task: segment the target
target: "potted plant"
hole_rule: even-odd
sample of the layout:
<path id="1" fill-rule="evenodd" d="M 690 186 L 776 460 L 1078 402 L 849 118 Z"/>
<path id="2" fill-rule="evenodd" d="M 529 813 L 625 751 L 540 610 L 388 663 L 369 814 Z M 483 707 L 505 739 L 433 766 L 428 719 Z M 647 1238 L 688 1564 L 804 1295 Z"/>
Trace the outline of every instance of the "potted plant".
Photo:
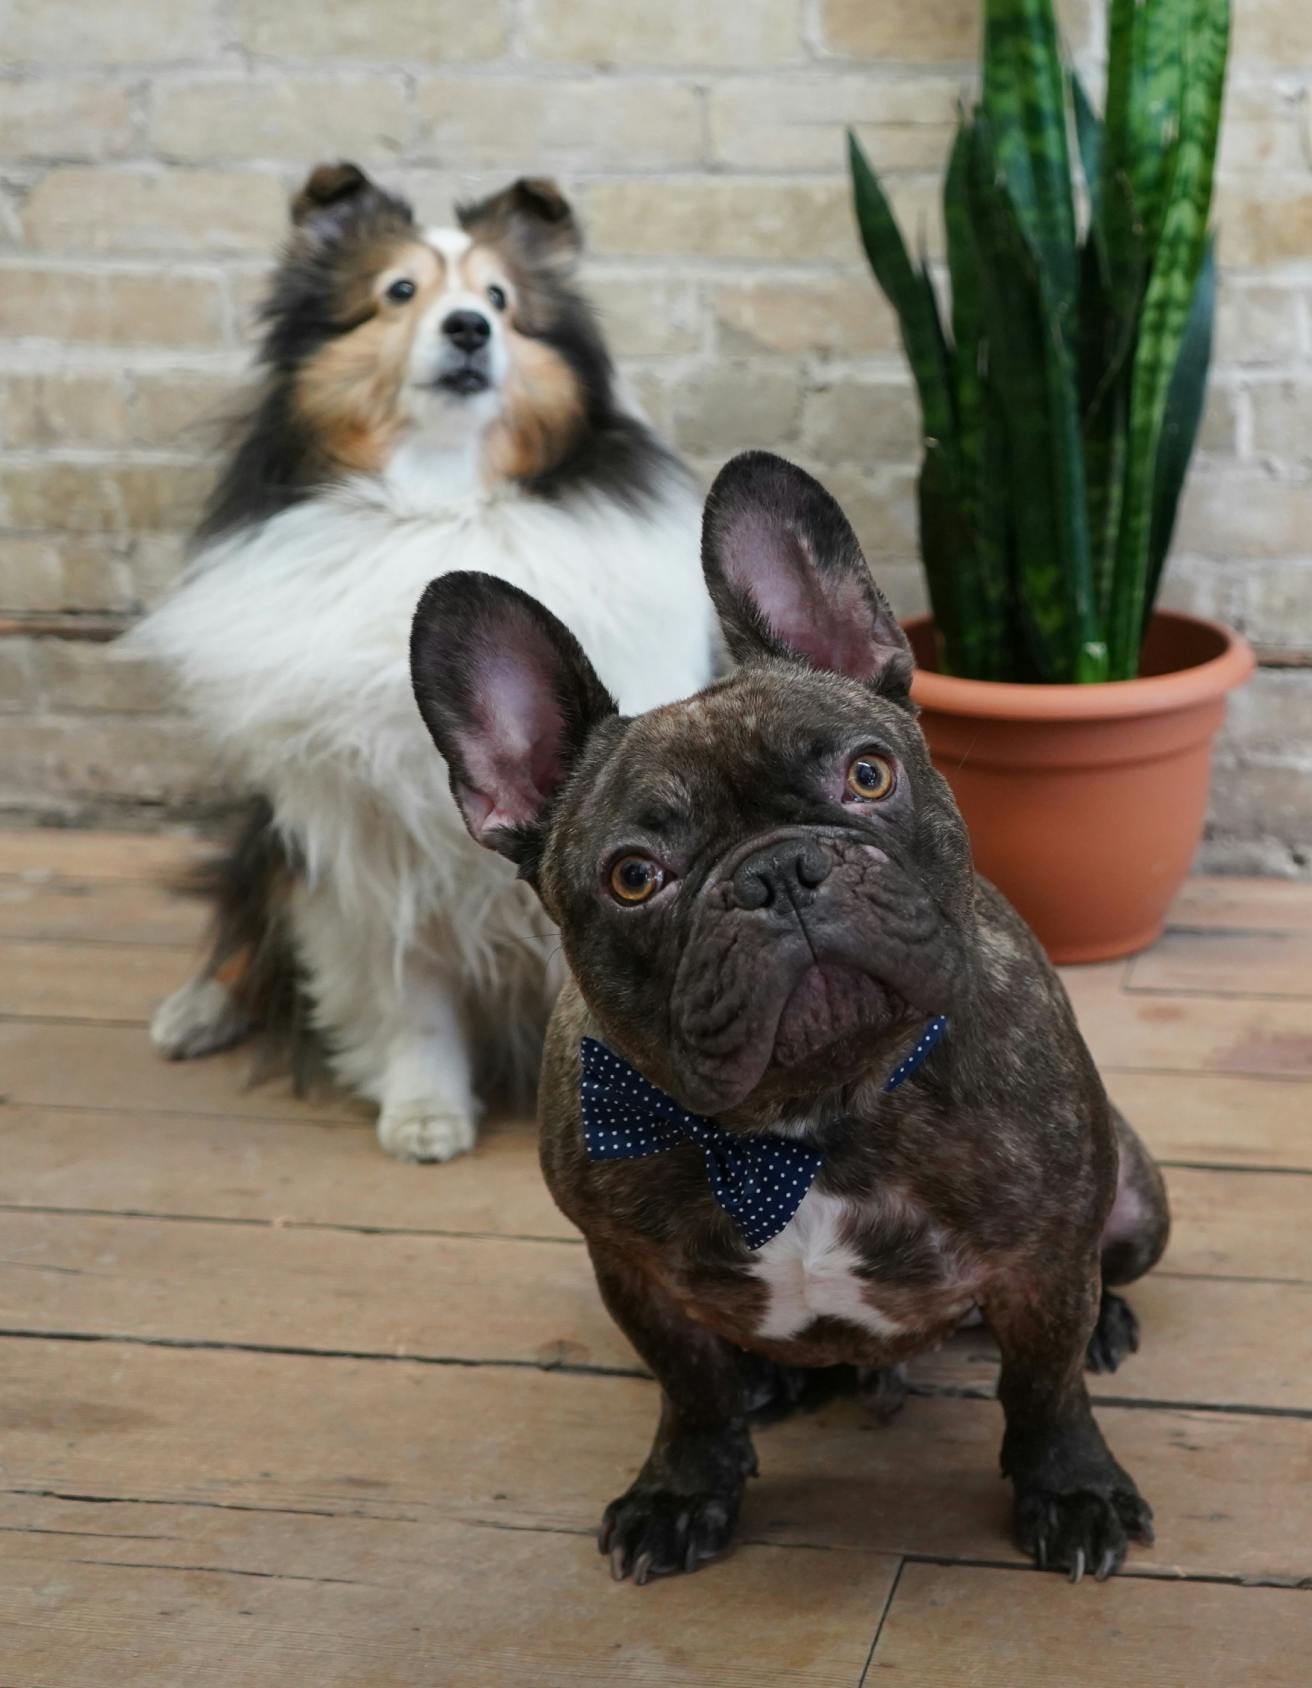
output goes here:
<path id="1" fill-rule="evenodd" d="M 1051 0 L 985 0 L 982 94 L 972 112 L 963 111 L 945 177 L 944 206 L 951 313 L 940 311 L 926 258 L 912 263 L 882 188 L 853 135 L 848 144 L 860 236 L 877 280 L 896 310 L 923 411 L 924 454 L 919 480 L 920 537 L 933 614 L 907 625 L 920 668 L 914 689 L 932 751 L 966 815 L 980 869 L 1012 898 L 1060 962 L 1125 955 L 1152 942 L 1196 851 L 1205 817 L 1211 749 L 1227 693 L 1251 672 L 1253 657 L 1241 638 L 1217 624 L 1153 609 L 1206 391 L 1216 282 L 1209 212 L 1229 34 L 1229 0 L 1111 0 L 1105 117 L 1099 118 L 1061 54 Z"/>

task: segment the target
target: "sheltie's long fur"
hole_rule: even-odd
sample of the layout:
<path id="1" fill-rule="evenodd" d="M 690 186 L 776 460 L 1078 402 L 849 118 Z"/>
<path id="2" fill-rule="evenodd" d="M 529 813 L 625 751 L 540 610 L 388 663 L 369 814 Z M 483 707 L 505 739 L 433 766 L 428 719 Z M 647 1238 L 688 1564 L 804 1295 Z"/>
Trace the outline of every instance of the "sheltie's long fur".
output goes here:
<path id="1" fill-rule="evenodd" d="M 407 655 L 411 614 L 428 579 L 454 569 L 482 570 L 519 584 L 571 625 L 624 709 L 638 711 L 698 689 L 711 674 L 712 618 L 698 568 L 699 499 L 683 468 L 617 396 L 605 344 L 572 278 L 581 242 L 570 208 L 551 182 L 522 180 L 483 202 L 458 208 L 458 228 L 421 230 L 407 205 L 346 164 L 319 167 L 293 203 L 293 230 L 265 310 L 262 387 L 205 518 L 195 559 L 176 592 L 132 636 L 173 671 L 197 720 L 256 798 L 243 838 L 211 877 L 219 921 L 211 965 L 160 1007 L 152 1035 L 169 1056 L 192 1056 L 234 1041 L 293 999 L 304 1002 L 340 1079 L 378 1104 L 382 1144 L 406 1159 L 444 1159 L 472 1145 L 482 1091 L 498 1069 L 531 1074 L 552 982 L 553 931 L 505 862 L 470 842 L 412 698 Z"/>

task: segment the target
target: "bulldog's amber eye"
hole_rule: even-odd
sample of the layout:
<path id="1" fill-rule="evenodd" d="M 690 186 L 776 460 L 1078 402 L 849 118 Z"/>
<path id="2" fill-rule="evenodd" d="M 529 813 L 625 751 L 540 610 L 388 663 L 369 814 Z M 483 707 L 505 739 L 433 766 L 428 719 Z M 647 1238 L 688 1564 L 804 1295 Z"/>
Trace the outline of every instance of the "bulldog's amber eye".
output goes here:
<path id="1" fill-rule="evenodd" d="M 868 753 L 854 759 L 848 769 L 846 781 L 848 789 L 857 797 L 867 801 L 877 801 L 888 796 L 894 787 L 895 779 L 893 767 L 887 759 L 874 753 Z"/>
<path id="2" fill-rule="evenodd" d="M 639 855 L 626 855 L 615 862 L 610 871 L 609 882 L 612 893 L 621 902 L 631 905 L 645 902 L 660 889 L 665 879 L 664 869 L 649 858 Z"/>

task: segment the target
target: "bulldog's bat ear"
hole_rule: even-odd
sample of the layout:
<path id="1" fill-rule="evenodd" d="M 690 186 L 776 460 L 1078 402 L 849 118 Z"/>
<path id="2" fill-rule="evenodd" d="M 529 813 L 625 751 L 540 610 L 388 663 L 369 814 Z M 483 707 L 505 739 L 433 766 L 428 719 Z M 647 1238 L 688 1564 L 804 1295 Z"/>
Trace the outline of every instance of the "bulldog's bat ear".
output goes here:
<path id="1" fill-rule="evenodd" d="M 595 725 L 617 709 L 573 634 L 536 600 L 508 583 L 478 572 L 455 572 L 432 580 L 419 602 L 411 631 L 411 676 L 419 710 L 449 769 L 452 790 L 472 837 L 526 867 L 537 854 L 540 821 Z"/>
<path id="2" fill-rule="evenodd" d="M 819 482 L 798 467 L 768 452 L 747 452 L 732 459 L 719 473 L 706 502 L 701 553 L 705 578 L 732 653 L 740 662 L 762 654 L 800 658 L 819 669 L 844 674 L 900 701 L 908 694 L 914 665 L 907 639 L 872 579 L 855 534 L 837 502 Z"/>

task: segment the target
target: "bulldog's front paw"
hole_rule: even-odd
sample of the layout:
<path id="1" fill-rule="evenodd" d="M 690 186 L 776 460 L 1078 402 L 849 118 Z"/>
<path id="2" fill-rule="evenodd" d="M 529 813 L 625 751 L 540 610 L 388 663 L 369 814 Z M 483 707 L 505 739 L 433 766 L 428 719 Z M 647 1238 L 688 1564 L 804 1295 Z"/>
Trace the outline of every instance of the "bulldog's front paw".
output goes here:
<path id="1" fill-rule="evenodd" d="M 473 1148 L 476 1135 L 475 1121 L 466 1114 L 444 1108 L 440 1103 L 416 1102 L 390 1105 L 382 1110 L 378 1120 L 377 1131 L 380 1144 L 390 1154 L 401 1160 L 413 1162 L 445 1162 Z"/>
<path id="2" fill-rule="evenodd" d="M 1079 1582 L 1087 1570 L 1101 1582 L 1122 1566 L 1130 1538 L 1149 1545 L 1153 1540 L 1152 1511 L 1127 1478 L 1124 1486 L 1059 1494 L 1038 1488 L 1018 1490 L 1015 1515 L 1017 1545 L 1034 1557 L 1040 1568 L 1068 1572 L 1071 1582 Z"/>
<path id="3" fill-rule="evenodd" d="M 605 1511 L 598 1538 L 599 1551 L 608 1556 L 613 1577 L 619 1581 L 631 1574 L 636 1584 L 643 1585 L 653 1576 L 695 1571 L 703 1563 L 719 1556 L 728 1546 L 736 1524 L 742 1490 L 688 1494 L 638 1484 L 610 1504 Z"/>

